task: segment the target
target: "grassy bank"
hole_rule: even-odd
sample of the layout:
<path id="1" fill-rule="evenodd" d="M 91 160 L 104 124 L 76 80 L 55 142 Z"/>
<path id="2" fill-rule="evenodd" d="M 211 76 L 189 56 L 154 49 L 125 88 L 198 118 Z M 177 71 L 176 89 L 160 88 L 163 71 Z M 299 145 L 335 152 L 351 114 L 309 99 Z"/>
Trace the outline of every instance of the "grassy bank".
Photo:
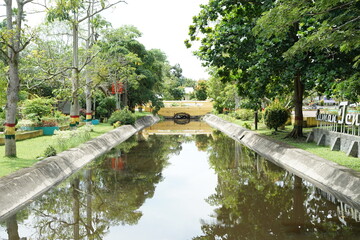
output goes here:
<path id="1" fill-rule="evenodd" d="M 0 146 L 0 177 L 5 176 L 22 168 L 30 167 L 30 166 L 44 158 L 44 154 L 46 149 L 50 146 L 54 146 L 58 153 L 62 150 L 57 146 L 58 143 L 54 136 L 41 136 L 38 137 L 20 141 L 17 142 L 17 158 L 12 158 L 4 157 L 5 149 L 4 145 Z M 93 125 L 93 131 L 90 132 L 90 139 L 97 137 L 115 128 L 108 123 L 101 123 L 98 125 Z M 150 114 L 151 113 L 143 112 L 142 113 L 136 112 L 136 118 L 140 118 Z M 78 139 L 74 144 L 79 145 L 87 140 Z"/>
<path id="2" fill-rule="evenodd" d="M 17 142 L 17 158 L 12 158 L 4 157 L 5 146 L 0 146 L 0 177 L 7 175 L 19 169 L 29 167 L 41 159 L 47 147 L 51 145 L 55 147 L 57 143 L 55 138 L 52 136 L 42 136 Z M 103 134 L 113 129 L 113 127 L 106 123 L 102 123 L 98 125 L 94 125 L 93 131 L 90 134 L 91 138 L 94 138 Z M 77 143 L 81 145 L 81 142 Z"/>
<path id="3" fill-rule="evenodd" d="M 260 122 L 258 125 L 258 133 L 288 144 L 301 149 L 305 150 L 323 158 L 355 170 L 360 171 L 360 159 L 352 157 L 347 156 L 344 152 L 336 151 L 331 151 L 329 147 L 323 146 L 319 146 L 313 142 L 307 143 L 306 138 L 296 139 L 285 137 L 292 131 L 292 126 L 286 126 L 285 129 L 275 132 L 266 128 L 265 124 Z M 244 121 L 238 120 L 226 115 L 218 115 L 226 120 L 234 123 L 244 127 L 245 125 L 251 126 L 252 130 L 254 130 L 254 125 L 253 121 Z M 305 128 L 304 133 L 306 134 L 312 131 L 312 128 Z"/>

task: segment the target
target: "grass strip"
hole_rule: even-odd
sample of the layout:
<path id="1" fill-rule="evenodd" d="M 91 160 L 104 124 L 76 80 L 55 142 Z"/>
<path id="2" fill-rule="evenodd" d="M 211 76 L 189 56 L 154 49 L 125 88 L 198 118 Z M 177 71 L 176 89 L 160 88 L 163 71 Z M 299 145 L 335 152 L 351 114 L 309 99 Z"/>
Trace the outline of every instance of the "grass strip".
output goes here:
<path id="1" fill-rule="evenodd" d="M 318 146 L 315 142 L 311 142 L 307 143 L 305 138 L 294 139 L 292 138 L 285 138 L 291 131 L 293 127 L 289 125 L 283 129 L 275 133 L 273 130 L 267 129 L 264 123 L 260 122 L 258 124 L 258 130 L 256 130 L 257 133 L 267 136 L 276 140 L 304 150 L 316 155 L 325 159 L 355 170 L 360 172 L 360 162 L 359 158 L 351 157 L 346 155 L 346 153 L 339 151 L 331 151 L 330 147 L 324 146 Z M 254 131 L 254 121 L 244 121 L 233 118 L 227 115 L 220 114 L 219 116 L 225 120 L 232 122 L 243 127 L 247 125 L 250 125 Z M 306 134 L 312 131 L 313 128 L 304 128 L 304 133 Z"/>
<path id="2" fill-rule="evenodd" d="M 51 145 L 56 147 L 56 140 L 51 136 L 42 136 L 38 137 L 20 141 L 17 142 L 17 157 L 15 158 L 4 157 L 5 150 L 5 146 L 0 146 L 0 177 L 4 176 L 23 168 L 29 167 L 40 160 L 44 153 L 47 147 Z M 103 134 L 113 129 L 114 128 L 107 123 L 101 123 L 98 125 L 94 125 L 93 131 L 90 134 L 91 138 L 94 138 Z M 78 142 L 79 146 L 82 142 Z"/>

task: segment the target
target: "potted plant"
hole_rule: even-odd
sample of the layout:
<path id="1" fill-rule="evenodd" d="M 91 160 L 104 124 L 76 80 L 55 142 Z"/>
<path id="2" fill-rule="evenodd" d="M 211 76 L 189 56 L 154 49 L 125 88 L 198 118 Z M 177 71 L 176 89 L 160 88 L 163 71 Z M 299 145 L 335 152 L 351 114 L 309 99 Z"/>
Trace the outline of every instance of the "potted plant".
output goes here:
<path id="1" fill-rule="evenodd" d="M 19 130 L 27 131 L 31 131 L 35 130 L 35 127 L 39 124 L 34 121 L 30 119 L 22 119 L 17 123 L 17 128 L 18 126 Z"/>
<path id="2" fill-rule="evenodd" d="M 35 127 L 36 131 L 38 129 L 42 129 L 43 131 L 43 135 L 53 135 L 55 130 L 59 130 L 58 122 L 57 122 L 56 118 L 45 118 L 45 117 L 41 119 L 41 126 L 37 127 Z"/>

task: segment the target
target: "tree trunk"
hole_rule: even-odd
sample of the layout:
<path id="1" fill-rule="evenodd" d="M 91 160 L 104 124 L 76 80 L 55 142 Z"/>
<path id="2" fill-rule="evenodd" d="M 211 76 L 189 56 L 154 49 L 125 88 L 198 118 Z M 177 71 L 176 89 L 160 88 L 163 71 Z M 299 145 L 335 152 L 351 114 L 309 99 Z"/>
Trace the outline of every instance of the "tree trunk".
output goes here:
<path id="1" fill-rule="evenodd" d="M 301 81 L 301 76 L 299 72 L 295 77 L 294 80 L 294 108 L 295 116 L 294 126 L 292 131 L 287 137 L 297 138 L 300 137 L 304 137 L 303 132 L 303 115 L 302 108 L 304 89 L 304 85 Z"/>
<path id="2" fill-rule="evenodd" d="M 73 67 L 71 80 L 72 84 L 72 98 L 70 110 L 70 128 L 75 129 L 76 127 L 79 123 L 80 116 L 79 115 L 80 111 L 79 106 L 78 92 L 79 88 L 79 71 L 78 50 L 78 17 L 76 12 L 74 13 L 73 26 Z"/>
<path id="3" fill-rule="evenodd" d="M 18 73 L 18 63 L 16 59 L 13 63 L 11 59 L 9 66 L 9 82 L 7 90 L 6 118 L 5 131 L 5 156 L 10 157 L 16 157 L 16 144 L 15 135 L 16 115 L 17 111 L 18 95 L 20 83 Z M 17 58 L 19 57 L 14 57 Z"/>
<path id="4" fill-rule="evenodd" d="M 92 80 L 90 76 L 89 64 L 86 67 L 86 83 L 85 87 L 86 107 L 86 124 L 91 125 L 92 123 L 92 95 L 91 91 L 92 85 Z M 90 48 L 92 47 L 93 41 L 92 39 L 93 33 L 91 25 L 92 17 L 90 17 L 93 12 L 93 2 L 88 3 L 92 5 L 89 7 L 87 15 L 89 16 L 88 19 L 88 37 L 86 41 L 86 48 L 89 55 Z"/>
<path id="5" fill-rule="evenodd" d="M 87 218 L 86 226 L 86 230 L 88 239 L 94 239 L 93 233 L 94 231 L 92 224 L 92 170 L 90 169 L 88 170 L 86 170 L 85 177 L 86 175 L 86 180 L 85 184 L 86 188 L 86 220 Z"/>
<path id="6" fill-rule="evenodd" d="M 92 124 L 92 100 L 91 87 L 92 81 L 90 77 L 88 76 L 87 75 L 86 82 L 86 88 L 85 92 L 86 96 L 86 123 L 90 125 Z"/>
<path id="7" fill-rule="evenodd" d="M 18 240 L 20 239 L 18 231 L 18 227 L 17 218 L 16 214 L 7 219 L 6 222 L 7 231 L 8 235 L 8 239 L 13 240 Z"/>
<path id="8" fill-rule="evenodd" d="M 80 205 L 79 192 L 80 182 L 79 178 L 75 178 L 72 182 L 71 184 L 72 188 L 73 206 L 73 227 L 74 239 L 76 240 L 80 239 Z"/>
<path id="9" fill-rule="evenodd" d="M 18 94 L 20 86 L 19 72 L 18 68 L 19 58 L 20 45 L 21 29 L 21 18 L 23 14 L 23 6 L 22 2 L 18 2 L 18 10 L 16 18 L 16 29 L 14 29 L 13 23 L 12 0 L 5 0 L 6 5 L 7 25 L 7 29 L 12 35 L 9 41 L 8 52 L 7 59 L 9 67 L 8 76 L 7 97 L 6 112 L 5 135 L 5 156 L 10 157 L 16 157 L 16 147 L 15 132 L 16 118 L 18 98 Z"/>

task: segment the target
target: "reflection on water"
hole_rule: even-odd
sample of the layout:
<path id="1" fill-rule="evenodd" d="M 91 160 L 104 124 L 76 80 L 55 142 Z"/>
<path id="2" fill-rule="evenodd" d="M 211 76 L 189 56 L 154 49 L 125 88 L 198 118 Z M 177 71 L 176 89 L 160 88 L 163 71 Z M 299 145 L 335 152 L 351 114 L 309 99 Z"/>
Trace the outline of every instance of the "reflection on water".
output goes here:
<path id="1" fill-rule="evenodd" d="M 0 239 L 63 239 L 204 239 L 338 239 L 358 239 L 360 231 L 359 212 L 303 180 L 276 166 L 255 153 L 217 131 L 213 132 L 209 135 L 157 135 L 152 128 L 152 134 L 140 134 L 119 146 L 40 198 L 24 209 L 0 224 Z"/>
<path id="2" fill-rule="evenodd" d="M 202 229 L 203 234 L 193 239 L 358 239 L 360 231 L 360 225 L 353 216 L 345 215 L 343 211 L 339 211 L 344 205 L 307 182 L 281 169 L 262 158 L 258 155 L 226 137 L 222 134 L 215 134 L 211 143 L 209 163 L 215 170 L 219 179 L 215 193 L 208 197 L 207 201 L 211 205 L 216 207 L 213 221 L 203 221 Z M 358 212 L 353 208 L 352 212 Z M 225 149 L 224 144 L 228 145 Z"/>

